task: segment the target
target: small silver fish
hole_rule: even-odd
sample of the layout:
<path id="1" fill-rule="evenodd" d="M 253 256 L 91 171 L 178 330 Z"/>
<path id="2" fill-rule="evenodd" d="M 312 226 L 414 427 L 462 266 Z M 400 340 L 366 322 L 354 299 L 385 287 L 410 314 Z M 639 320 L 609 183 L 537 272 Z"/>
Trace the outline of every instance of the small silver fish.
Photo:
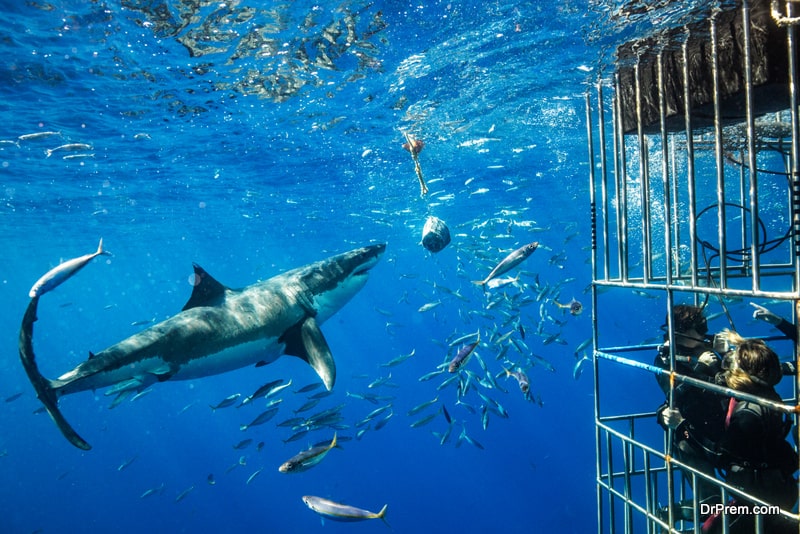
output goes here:
<path id="1" fill-rule="evenodd" d="M 246 483 L 246 485 L 248 485 L 262 472 L 263 468 L 260 468 L 257 470 L 252 474 L 250 476 L 247 480 Z"/>
<path id="2" fill-rule="evenodd" d="M 399 356 L 393 359 L 388 362 L 380 364 L 381 367 L 392 367 L 398 365 L 414 355 L 416 350 L 414 348 L 410 353 Z"/>
<path id="3" fill-rule="evenodd" d="M 302 387 L 295 392 L 298 393 L 306 393 L 312 391 L 316 389 L 322 385 L 320 382 L 315 382 Z"/>
<path id="4" fill-rule="evenodd" d="M 480 342 L 480 331 L 478 331 L 478 336 L 476 341 L 461 348 L 449 364 L 448 369 L 449 373 L 454 373 L 464 366 L 473 352 Z"/>
<path id="5" fill-rule="evenodd" d="M 426 408 L 438 402 L 439 398 L 437 395 L 434 399 L 424 402 L 410 409 L 407 413 L 407 415 L 411 416 L 416 414 L 422 411 Z"/>
<path id="6" fill-rule="evenodd" d="M 315 407 L 323 399 L 319 398 L 311 399 L 298 408 L 294 410 L 294 413 L 297 414 L 307 411 Z"/>
<path id="7" fill-rule="evenodd" d="M 443 373 L 444 371 L 444 366 L 443 368 L 427 373 L 417 379 L 421 382 L 430 380 Z"/>
<path id="8" fill-rule="evenodd" d="M 162 494 L 165 486 L 164 482 L 160 486 L 146 490 L 140 497 L 140 498 L 144 498 L 157 494 Z"/>
<path id="9" fill-rule="evenodd" d="M 93 147 L 91 145 L 83 143 L 71 143 L 67 144 L 61 145 L 51 149 L 45 150 L 46 157 L 50 157 L 54 152 L 59 151 L 71 151 L 88 150 L 92 150 Z"/>
<path id="10" fill-rule="evenodd" d="M 576 381 L 579 379 L 585 366 L 591 362 L 591 358 L 589 358 L 585 353 L 576 363 L 573 370 L 573 377 Z"/>
<path id="11" fill-rule="evenodd" d="M 118 466 L 117 470 L 121 472 L 122 471 L 131 465 L 138 457 L 138 455 L 134 455 L 134 456 L 124 462 Z"/>
<path id="12" fill-rule="evenodd" d="M 290 379 L 288 383 L 275 387 L 265 394 L 264 399 L 268 399 L 275 396 L 282 391 L 288 388 L 292 385 L 292 379 Z"/>
<path id="13" fill-rule="evenodd" d="M 530 400 L 530 382 L 529 378 L 526 374 L 521 368 L 517 368 L 516 372 L 504 368 L 507 377 L 514 377 L 517 381 L 520 389 L 523 394 L 523 396 L 526 400 Z"/>
<path id="14" fill-rule="evenodd" d="M 229 396 L 224 399 L 214 406 L 209 405 L 212 410 L 216 410 L 222 408 L 228 407 L 234 404 L 235 402 L 241 395 L 240 393 L 236 393 Z"/>
<path id="15" fill-rule="evenodd" d="M 393 405 L 389 404 L 378 408 L 369 413 L 365 418 L 366 420 L 370 420 L 375 418 L 387 411 L 391 410 L 392 406 Z"/>
<path id="16" fill-rule="evenodd" d="M 277 413 L 279 409 L 279 405 L 273 405 L 268 409 L 261 413 L 254 419 L 248 424 L 240 425 L 240 430 L 245 431 L 251 427 L 257 426 L 265 423 L 272 419 Z"/>
<path id="17" fill-rule="evenodd" d="M 185 498 L 190 493 L 195 489 L 195 485 L 192 485 L 180 493 L 176 496 L 175 501 L 176 503 L 179 502 Z"/>
<path id="18" fill-rule="evenodd" d="M 300 439 L 308 433 L 310 431 L 307 429 L 302 429 L 304 430 L 300 430 L 285 440 L 282 441 L 285 443 L 289 443 Z"/>
<path id="19" fill-rule="evenodd" d="M 462 432 L 459 436 L 459 445 L 463 440 L 479 449 L 484 450 L 484 446 L 473 438 L 467 435 L 465 428 L 462 428 Z"/>
<path id="20" fill-rule="evenodd" d="M 372 382 L 368 385 L 368 388 L 373 389 L 379 387 L 388 383 L 392 376 L 390 371 L 390 373 L 385 377 L 380 377 Z"/>
<path id="21" fill-rule="evenodd" d="M 485 287 L 489 281 L 507 272 L 529 257 L 539 246 L 539 242 L 532 242 L 512 252 L 501 261 L 490 273 L 483 281 L 474 281 L 474 283 Z"/>
<path id="22" fill-rule="evenodd" d="M 103 240 L 101 238 L 96 252 L 68 260 L 62 263 L 49 271 L 44 275 L 34 284 L 29 293 L 29 298 L 39 297 L 59 286 L 83 268 L 86 264 L 99 255 L 111 255 L 103 250 Z"/>
<path id="23" fill-rule="evenodd" d="M 511 277 L 501 278 L 497 278 L 491 279 L 486 282 L 486 286 L 490 289 L 496 289 L 505 286 L 509 284 L 518 284 L 520 277 L 520 273 L 518 273 L 516 277 L 512 278 Z"/>
<path id="24" fill-rule="evenodd" d="M 575 355 L 577 356 L 579 352 L 588 347 L 592 342 L 592 338 L 587 338 L 587 339 L 580 343 L 576 348 L 574 352 Z"/>
<path id="25" fill-rule="evenodd" d="M 61 136 L 61 132 L 55 131 L 44 131 L 42 132 L 37 132 L 26 134 L 21 135 L 16 138 L 20 141 L 25 141 L 34 140 L 46 137 L 57 135 Z"/>
<path id="26" fill-rule="evenodd" d="M 297 473 L 305 471 L 313 467 L 322 461 L 329 451 L 337 446 L 337 437 L 335 433 L 333 438 L 329 444 L 321 445 L 302 451 L 285 462 L 277 469 L 282 473 Z"/>
<path id="27" fill-rule="evenodd" d="M 241 450 L 249 446 L 253 441 L 253 439 L 249 438 L 241 441 L 232 447 L 237 450 Z"/>
<path id="28" fill-rule="evenodd" d="M 441 412 L 441 408 L 436 412 L 423 417 L 420 419 L 410 424 L 410 428 L 417 428 L 426 425 L 434 420 Z"/>
<path id="29" fill-rule="evenodd" d="M 247 397 L 241 402 L 240 406 L 244 405 L 259 397 L 265 396 L 273 389 L 283 383 L 283 379 L 276 379 L 278 380 L 271 381 L 258 388 L 254 393 Z"/>
<path id="30" fill-rule="evenodd" d="M 311 510 L 323 516 L 336 521 L 352 522 L 373 519 L 380 519 L 387 523 L 385 517 L 386 512 L 388 505 L 384 505 L 382 509 L 377 513 L 347 505 L 338 503 L 324 498 L 313 496 L 303 496 L 302 500 Z"/>
<path id="31" fill-rule="evenodd" d="M 390 411 L 385 417 L 377 422 L 374 427 L 374 430 L 377 431 L 383 428 L 393 416 L 393 411 Z"/>
<path id="32" fill-rule="evenodd" d="M 435 308 L 439 306 L 443 302 L 439 301 L 434 301 L 436 302 L 430 302 L 422 305 L 418 310 L 418 312 L 425 312 Z"/>

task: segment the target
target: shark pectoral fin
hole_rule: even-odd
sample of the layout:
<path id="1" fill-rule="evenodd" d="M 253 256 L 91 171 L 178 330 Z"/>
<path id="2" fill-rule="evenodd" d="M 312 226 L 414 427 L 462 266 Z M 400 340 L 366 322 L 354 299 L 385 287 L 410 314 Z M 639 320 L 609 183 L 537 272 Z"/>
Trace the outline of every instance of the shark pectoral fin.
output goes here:
<path id="1" fill-rule="evenodd" d="M 280 341 L 286 344 L 284 353 L 300 357 L 306 361 L 318 374 L 327 389 L 331 390 L 334 384 L 336 372 L 334 360 L 327 343 L 314 317 L 308 317 L 284 333 Z"/>
<path id="2" fill-rule="evenodd" d="M 320 329 L 318 324 L 314 318 L 308 318 L 301 326 L 302 341 L 307 353 L 306 360 L 322 379 L 327 390 L 332 390 L 335 380 L 336 372 L 334 360 L 327 343 Z"/>

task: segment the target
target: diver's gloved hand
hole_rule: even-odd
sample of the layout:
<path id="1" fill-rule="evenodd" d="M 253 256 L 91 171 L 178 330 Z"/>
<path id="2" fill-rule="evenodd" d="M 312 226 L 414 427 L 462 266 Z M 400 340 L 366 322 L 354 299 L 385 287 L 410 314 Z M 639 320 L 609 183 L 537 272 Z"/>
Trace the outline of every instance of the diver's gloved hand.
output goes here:
<path id="1" fill-rule="evenodd" d="M 677 408 L 668 408 L 663 410 L 660 415 L 662 424 L 666 427 L 676 429 L 685 419 Z"/>
<path id="2" fill-rule="evenodd" d="M 707 351 L 699 356 L 697 363 L 696 371 L 701 372 L 707 375 L 714 376 L 721 368 L 721 362 L 719 357 L 713 352 Z"/>
<path id="3" fill-rule="evenodd" d="M 776 325 L 781 322 L 781 317 L 775 314 L 764 307 L 751 302 L 750 304 L 755 308 L 753 315 L 753 319 L 761 320 L 773 325 Z"/>

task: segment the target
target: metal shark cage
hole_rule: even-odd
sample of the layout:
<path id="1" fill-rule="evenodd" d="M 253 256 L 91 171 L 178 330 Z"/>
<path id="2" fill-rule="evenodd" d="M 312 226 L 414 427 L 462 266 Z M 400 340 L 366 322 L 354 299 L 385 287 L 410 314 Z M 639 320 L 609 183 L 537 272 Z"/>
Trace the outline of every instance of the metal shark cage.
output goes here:
<path id="1" fill-rule="evenodd" d="M 723 503 L 735 498 L 770 505 L 674 458 L 669 435 L 656 424 L 656 410 L 663 397 L 652 376 L 663 372 L 673 385 L 683 382 L 791 414 L 796 438 L 798 412 L 798 375 L 785 377 L 778 388 L 784 402 L 772 402 L 676 373 L 674 353 L 668 370 L 651 365 L 662 338 L 659 328 L 667 316 L 663 336 L 675 347 L 670 310 L 679 303 L 715 306 L 726 326 L 749 338 L 747 330 L 759 330 L 784 361 L 798 363 L 798 347 L 764 323 L 754 323 L 749 302 L 779 310 L 796 326 L 800 308 L 800 123 L 798 102 L 800 3 L 776 0 L 713 7 L 687 25 L 618 47 L 613 70 L 586 93 L 591 188 L 593 303 L 597 507 L 599 532 L 702 532 L 703 514 L 695 497 L 692 518 L 680 517 L 675 502 L 693 499 L 697 485 L 705 480 L 721 489 Z M 648 328 L 659 338 L 619 345 L 620 321 L 633 329 Z M 754 515 L 755 531 L 769 533 L 763 522 L 769 512 L 797 521 L 798 511 L 771 508 Z M 736 516 L 724 509 L 717 520 L 722 532 L 729 532 Z"/>

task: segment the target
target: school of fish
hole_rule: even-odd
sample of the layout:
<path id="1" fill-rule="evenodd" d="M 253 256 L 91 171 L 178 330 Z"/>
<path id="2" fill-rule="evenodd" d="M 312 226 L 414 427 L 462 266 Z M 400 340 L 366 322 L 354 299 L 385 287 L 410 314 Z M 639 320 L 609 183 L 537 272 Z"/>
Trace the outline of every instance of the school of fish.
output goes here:
<path id="1" fill-rule="evenodd" d="M 544 264 L 557 267 L 567 260 L 564 253 L 554 253 L 544 241 L 529 241 L 523 237 L 546 230 L 533 221 L 521 219 L 518 213 L 500 213 L 494 218 L 462 226 L 456 253 L 460 260 L 453 287 L 438 280 L 423 281 L 412 274 L 401 275 L 402 285 L 409 288 L 396 296 L 397 305 L 391 309 L 375 308 L 376 315 L 386 320 L 385 336 L 394 337 L 405 324 L 404 318 L 418 314 L 426 321 L 438 323 L 440 313 L 456 314 L 462 324 L 428 344 L 410 345 L 404 353 L 388 355 L 375 363 L 375 372 L 353 376 L 348 390 L 326 391 L 317 380 L 299 387 L 290 379 L 269 379 L 251 388 L 217 398 L 194 401 L 175 411 L 178 415 L 207 406 L 212 413 L 236 413 L 239 424 L 231 430 L 231 465 L 222 473 L 208 473 L 203 477 L 209 486 L 216 485 L 219 477 L 246 470 L 245 485 L 254 484 L 270 462 L 281 473 L 302 476 L 323 462 L 346 461 L 348 442 L 362 440 L 371 432 L 378 432 L 394 421 L 428 434 L 440 445 L 484 447 L 477 435 L 488 430 L 491 421 L 511 419 L 511 411 L 506 408 L 508 395 L 518 394 L 532 408 L 546 405 L 534 385 L 565 363 L 550 357 L 550 353 L 574 353 L 574 362 L 567 363 L 576 381 L 591 361 L 591 338 L 576 344 L 565 336 L 565 327 L 580 316 L 584 306 L 568 292 L 576 279 L 543 280 L 539 272 Z M 378 513 L 314 496 L 304 496 L 302 501 L 320 517 L 340 521 L 386 520 L 386 505 Z M 54 290 L 99 255 L 106 255 L 101 241 L 96 252 L 63 262 L 44 275 L 30 290 L 33 298 Z M 199 487 L 197 483 L 181 488 L 168 488 L 164 482 L 158 482 L 141 492 L 140 498 L 152 498 L 171 493 L 175 504 L 187 499 Z M 419 377 L 413 401 L 396 377 L 398 367 L 410 365 L 428 369 Z M 118 471 L 136 467 L 137 454 L 121 461 Z M 110 408 L 125 400 L 136 402 L 151 390 L 112 402 Z M 14 402 L 22 393 L 6 397 L 6 402 Z M 150 319 L 135 323 L 150 324 Z"/>

